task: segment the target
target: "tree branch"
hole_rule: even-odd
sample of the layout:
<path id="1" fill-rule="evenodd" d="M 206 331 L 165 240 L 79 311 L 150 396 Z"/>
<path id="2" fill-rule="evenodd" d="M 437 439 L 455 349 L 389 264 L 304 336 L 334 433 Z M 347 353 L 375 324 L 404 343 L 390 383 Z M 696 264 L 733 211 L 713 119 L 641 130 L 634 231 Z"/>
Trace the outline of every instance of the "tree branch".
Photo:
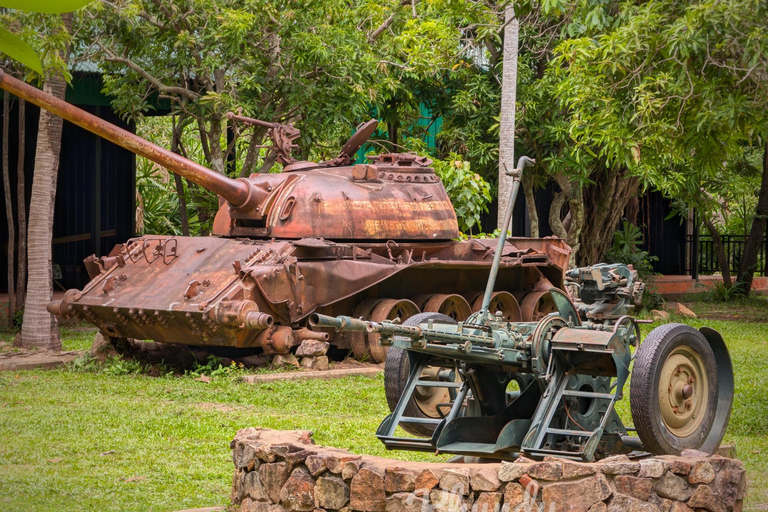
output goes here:
<path id="1" fill-rule="evenodd" d="M 124 65 L 135 71 L 146 80 L 162 94 L 177 95 L 192 101 L 199 99 L 200 95 L 188 89 L 181 87 L 165 85 L 158 79 L 150 74 L 136 63 L 127 58 L 119 57 L 103 45 L 99 44 L 99 48 L 108 56 L 104 60 Z"/>
<path id="2" fill-rule="evenodd" d="M 373 43 L 393 22 L 395 17 L 397 13 L 397 8 L 391 15 L 368 36 L 369 43 Z M 397 7 L 402 7 L 411 3 L 411 0 L 401 0 Z"/>

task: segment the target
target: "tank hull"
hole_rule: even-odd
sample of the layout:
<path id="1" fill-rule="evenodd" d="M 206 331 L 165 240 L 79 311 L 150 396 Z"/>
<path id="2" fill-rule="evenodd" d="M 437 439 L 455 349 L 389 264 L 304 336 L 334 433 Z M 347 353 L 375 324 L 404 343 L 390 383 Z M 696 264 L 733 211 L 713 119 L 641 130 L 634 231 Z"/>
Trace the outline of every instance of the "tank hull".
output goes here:
<path id="1" fill-rule="evenodd" d="M 308 334 L 306 319 L 312 312 L 352 315 L 359 305 L 370 299 L 412 299 L 416 296 L 461 295 L 471 303 L 482 290 L 495 252 L 495 240 L 477 240 L 430 242 L 339 243 L 311 237 L 294 241 L 201 237 L 144 236 L 115 247 L 109 256 L 88 261 L 87 265 L 94 278 L 83 290 L 71 290 L 51 307 L 60 315 L 77 317 L 98 327 L 106 336 L 198 345 L 259 348 L 269 353 L 285 353 L 307 336 L 326 338 L 339 348 L 351 348 L 349 340 L 334 332 Z M 516 239 L 507 241 L 501 262 L 497 290 L 508 291 L 522 303 L 526 294 L 539 293 L 553 287 L 563 290 L 563 274 L 571 250 L 559 239 Z"/>

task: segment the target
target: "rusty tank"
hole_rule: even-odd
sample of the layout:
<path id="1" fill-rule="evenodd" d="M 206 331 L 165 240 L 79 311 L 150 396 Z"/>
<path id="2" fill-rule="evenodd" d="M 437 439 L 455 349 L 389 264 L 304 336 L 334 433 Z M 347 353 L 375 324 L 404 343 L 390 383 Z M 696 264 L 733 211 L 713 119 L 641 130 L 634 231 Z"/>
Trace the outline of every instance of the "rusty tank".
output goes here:
<path id="1" fill-rule="evenodd" d="M 308 339 L 329 341 L 339 357 L 351 351 L 356 357 L 383 363 L 387 354 L 376 333 L 341 332 L 308 324 L 309 314 L 344 315 L 376 321 L 404 319 L 421 312 L 440 312 L 460 321 L 481 308 L 484 284 L 496 252 L 496 239 L 461 240 L 456 215 L 443 185 L 426 158 L 410 154 L 385 154 L 371 157 L 369 163 L 353 165 L 353 156 L 376 128 L 376 120 L 363 123 L 335 159 L 323 162 L 298 162 L 291 157 L 292 142 L 299 133 L 292 126 L 267 123 L 284 170 L 274 174 L 253 174 L 246 178 L 231 179 L 113 125 L 0 71 L 0 87 L 116 144 L 146 158 L 219 195 L 221 206 L 214 220 L 212 237 L 145 235 L 116 246 L 107 257 L 85 259 L 92 279 L 82 290 L 72 289 L 48 307 L 54 315 L 79 318 L 98 327 L 104 336 L 284 354 Z M 509 238 L 504 246 L 490 308 L 509 321 L 533 321 L 557 309 L 555 299 L 568 298 L 564 276 L 571 249 L 560 239 Z M 255 125 L 263 122 L 231 114 L 232 120 Z"/>

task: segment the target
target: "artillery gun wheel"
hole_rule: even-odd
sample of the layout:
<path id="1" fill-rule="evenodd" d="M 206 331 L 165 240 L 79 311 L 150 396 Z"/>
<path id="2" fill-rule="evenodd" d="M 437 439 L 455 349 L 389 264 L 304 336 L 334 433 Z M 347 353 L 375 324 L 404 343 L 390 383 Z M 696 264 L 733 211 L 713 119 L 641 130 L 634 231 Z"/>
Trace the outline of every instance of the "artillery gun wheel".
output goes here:
<path id="1" fill-rule="evenodd" d="M 466 320 L 471 315 L 472 311 L 468 302 L 465 298 L 457 294 L 426 294 L 413 297 L 413 302 L 417 305 L 422 312 L 431 312 L 440 313 L 449 317 L 458 322 Z"/>
<path id="2" fill-rule="evenodd" d="M 730 360 L 725 349 L 712 344 L 702 333 L 687 325 L 670 323 L 654 329 L 637 350 L 630 385 L 630 402 L 632 417 L 639 436 L 646 449 L 657 454 L 679 454 L 686 449 L 702 449 L 714 452 L 722 439 L 729 415 L 732 398 L 733 380 Z"/>
<path id="3" fill-rule="evenodd" d="M 520 307 L 522 315 L 522 320 L 527 322 L 540 320 L 547 315 L 554 312 L 558 312 L 557 305 L 553 296 L 548 290 L 542 290 L 540 291 L 533 291 L 524 296 L 520 303 Z"/>
<path id="4" fill-rule="evenodd" d="M 522 315 L 519 303 L 511 293 L 504 291 L 497 291 L 492 294 L 489 309 L 492 314 L 501 311 L 504 321 L 509 322 L 518 322 L 522 320 Z M 476 312 L 481 309 L 483 300 L 483 294 L 478 294 L 472 303 L 472 311 Z"/>
<path id="5" fill-rule="evenodd" d="M 391 347 L 387 353 L 385 367 L 385 394 L 390 411 L 394 411 L 406 387 L 410 371 L 410 365 L 407 350 Z M 451 402 L 450 389 L 434 387 L 430 388 L 417 387 L 412 399 L 407 405 L 404 411 L 404 416 L 415 417 L 441 418 L 436 407 L 442 403 Z M 432 320 L 443 323 L 456 324 L 455 320 L 441 313 L 425 312 L 414 315 L 407 320 L 402 325 L 415 325 Z M 418 424 L 410 424 L 402 423 L 402 428 L 411 434 L 424 437 L 430 437 L 434 431 L 435 425 Z M 433 367 L 429 367 L 424 373 L 429 373 Z"/>
<path id="6" fill-rule="evenodd" d="M 419 309 L 414 303 L 406 299 L 366 299 L 356 308 L 352 316 L 376 322 L 398 318 L 403 321 L 418 313 Z M 350 332 L 350 345 L 355 357 L 360 358 L 367 356 L 376 363 L 381 363 L 385 361 L 388 348 L 380 345 L 379 341 L 380 335 L 376 333 Z"/>

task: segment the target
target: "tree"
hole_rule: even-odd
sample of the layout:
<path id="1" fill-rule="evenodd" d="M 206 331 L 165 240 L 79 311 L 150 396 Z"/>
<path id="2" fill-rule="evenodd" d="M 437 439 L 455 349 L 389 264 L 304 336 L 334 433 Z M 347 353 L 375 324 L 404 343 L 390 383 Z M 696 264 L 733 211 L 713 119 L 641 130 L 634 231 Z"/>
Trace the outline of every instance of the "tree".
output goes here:
<path id="1" fill-rule="evenodd" d="M 580 158 L 603 158 L 610 166 L 619 167 L 646 186 L 652 186 L 693 206 L 701 205 L 709 188 L 717 189 L 717 183 L 729 179 L 727 162 L 738 158 L 744 146 L 763 146 L 767 132 L 766 109 L 768 105 L 768 37 L 764 26 L 768 8 L 763 1 L 745 0 L 678 2 L 670 0 L 650 3 L 630 2 L 621 5 L 615 15 L 611 28 L 598 37 L 577 38 L 562 43 L 552 69 L 559 79 L 558 94 L 571 113 L 568 131 L 577 144 L 573 154 Z M 764 178 L 758 195 L 757 208 L 737 278 L 749 290 L 760 244 L 765 232 L 765 220 L 768 208 L 768 165 L 764 164 Z"/>
<path id="2" fill-rule="evenodd" d="M 23 282 L 27 273 L 27 247 L 34 249 L 33 271 L 29 273 L 29 283 L 22 282 L 19 287 L 19 298 L 15 298 L 13 239 L 15 233 L 9 175 L 7 136 L 8 132 L 9 96 L 6 91 L 4 98 L 3 174 L 5 188 L 9 235 L 8 274 L 9 301 L 12 310 L 20 304 L 14 304 L 26 290 L 30 293 L 24 296 L 25 310 L 22 328 L 22 345 L 57 349 L 61 347 L 56 320 L 45 308 L 52 298 L 52 281 L 51 248 L 53 212 L 61 135 L 62 120 L 46 112 L 41 112 L 31 206 L 33 213 L 30 219 L 30 233 L 35 235 L 30 245 L 26 239 L 26 205 L 23 167 L 24 163 L 25 111 L 23 100 L 19 102 L 19 151 L 17 169 L 17 202 L 20 240 L 19 245 L 19 277 Z M 39 41 L 48 55 L 49 67 L 45 72 L 50 78 L 49 89 L 63 99 L 66 86 L 69 32 L 71 31 L 72 14 L 65 14 L 61 18 L 49 19 L 53 28 L 51 34 Z M 31 45 L 4 27 L 0 27 L 0 51 L 26 65 L 39 74 L 44 73 L 42 63 Z M 3 0 L 1 6 L 22 11 L 59 14 L 80 8 L 91 0 Z M 41 38 L 39 34 L 31 30 L 35 23 L 28 23 L 35 15 L 25 15 L 27 23 L 18 23 L 17 27 L 29 37 Z"/>
<path id="3" fill-rule="evenodd" d="M 28 250 L 29 276 L 21 334 L 21 345 L 57 350 L 61 349 L 57 320 L 45 308 L 53 300 L 52 263 L 52 239 L 55 197 L 61 142 L 63 119 L 41 108 L 38 129 L 38 135 L 35 157 L 35 173 L 33 179 L 30 204 Z M 42 90 L 62 100 L 66 91 L 66 66 L 69 54 L 68 35 L 71 31 L 73 16 L 71 12 L 61 16 L 61 24 L 55 31 L 53 38 L 64 43 L 53 52 L 58 64 L 48 74 Z"/>
<path id="4" fill-rule="evenodd" d="M 517 65 L 519 22 L 515 16 L 514 5 L 510 3 L 505 10 L 505 21 L 503 51 L 503 65 L 501 91 L 501 108 L 499 126 L 498 213 L 497 226 L 501 227 L 509 203 L 513 180 L 505 174 L 515 167 L 514 155 L 515 135 L 515 118 L 517 79 Z"/>

